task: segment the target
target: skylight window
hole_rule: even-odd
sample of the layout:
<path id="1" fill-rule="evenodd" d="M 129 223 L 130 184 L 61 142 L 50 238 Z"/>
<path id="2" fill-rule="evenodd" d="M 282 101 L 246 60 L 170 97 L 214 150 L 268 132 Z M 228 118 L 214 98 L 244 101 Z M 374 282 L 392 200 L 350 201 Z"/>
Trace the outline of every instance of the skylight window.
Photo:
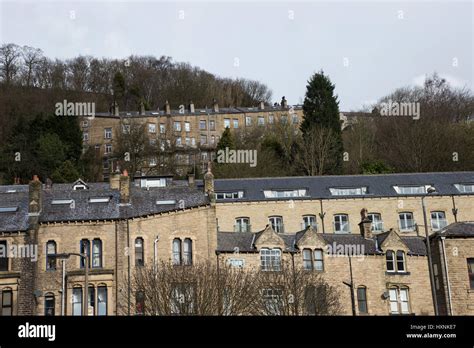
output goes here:
<path id="1" fill-rule="evenodd" d="M 338 196 L 346 196 L 359 195 L 363 195 L 367 194 L 367 187 L 354 187 L 336 188 L 332 187 L 334 188 L 329 188 L 331 195 Z"/>
<path id="2" fill-rule="evenodd" d="M 176 204 L 176 200 L 157 200 L 156 203 L 158 205 L 172 205 Z"/>
<path id="3" fill-rule="evenodd" d="M 265 198 L 284 198 L 299 197 L 303 197 L 307 196 L 307 190 L 305 189 L 296 189 L 292 190 L 264 190 L 264 194 Z"/>
<path id="4" fill-rule="evenodd" d="M 474 183 L 466 183 L 464 184 L 456 184 L 454 185 L 456 188 L 460 193 L 474 193 Z"/>
<path id="5" fill-rule="evenodd" d="M 109 202 L 111 198 L 109 197 L 93 197 L 89 199 L 89 203 L 107 203 Z"/>
<path id="6" fill-rule="evenodd" d="M 15 207 L 0 207 L 0 213 L 4 213 L 15 212 L 18 210 L 18 206 L 13 206 Z"/>
<path id="7" fill-rule="evenodd" d="M 242 191 L 234 191 L 232 192 L 220 192 L 216 193 L 216 199 L 234 199 L 243 198 L 244 196 L 244 192 Z"/>
<path id="8" fill-rule="evenodd" d="M 55 199 L 50 203 L 53 205 L 69 205 L 73 203 L 75 201 L 71 199 Z"/>
<path id="9" fill-rule="evenodd" d="M 408 186 L 394 186 L 395 191 L 399 194 L 426 194 L 428 188 L 432 186 L 430 185 L 422 185 L 414 186 L 416 185 L 412 185 Z"/>

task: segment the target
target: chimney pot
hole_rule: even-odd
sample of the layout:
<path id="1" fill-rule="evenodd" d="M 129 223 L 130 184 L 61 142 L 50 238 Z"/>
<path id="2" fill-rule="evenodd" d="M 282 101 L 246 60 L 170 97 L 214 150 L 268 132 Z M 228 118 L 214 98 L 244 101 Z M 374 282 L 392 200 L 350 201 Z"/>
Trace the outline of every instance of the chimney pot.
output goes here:
<path id="1" fill-rule="evenodd" d="M 190 113 L 194 113 L 195 111 L 195 107 L 193 102 L 191 101 L 190 100 L 189 107 Z"/>
<path id="2" fill-rule="evenodd" d="M 215 113 L 219 112 L 219 107 L 217 102 L 216 99 L 213 99 L 213 106 L 214 112 L 217 112 Z"/>
<path id="3" fill-rule="evenodd" d="M 260 104 L 260 109 L 263 110 L 265 109 L 265 105 L 263 101 L 261 101 Z"/>
<path id="4" fill-rule="evenodd" d="M 281 102 L 281 107 L 283 108 L 287 108 L 288 106 L 287 101 L 285 97 L 286 96 L 283 96 Z"/>
<path id="5" fill-rule="evenodd" d="M 169 100 L 166 100 L 165 105 L 165 114 L 170 115 L 171 113 L 170 105 L 168 101 Z"/>

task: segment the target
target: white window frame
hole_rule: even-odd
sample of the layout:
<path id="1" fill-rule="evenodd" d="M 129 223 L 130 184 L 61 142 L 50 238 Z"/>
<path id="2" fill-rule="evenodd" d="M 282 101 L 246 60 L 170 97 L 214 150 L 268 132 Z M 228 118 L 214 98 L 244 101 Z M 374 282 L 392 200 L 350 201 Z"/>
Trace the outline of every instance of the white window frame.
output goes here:
<path id="1" fill-rule="evenodd" d="M 302 228 L 305 229 L 310 226 L 317 230 L 317 222 L 316 215 L 309 214 L 301 216 L 303 220 L 302 224 Z M 311 221 L 312 220 L 314 221 Z"/>
<path id="2" fill-rule="evenodd" d="M 389 298 L 390 314 L 410 314 L 410 310 L 409 289 L 407 288 L 392 287 L 388 289 L 389 293 Z"/>
<path id="3" fill-rule="evenodd" d="M 152 134 L 156 134 L 156 124 L 152 123 L 148 123 L 148 132 Z"/>
<path id="4" fill-rule="evenodd" d="M 334 229 L 334 233 L 351 233 L 350 226 L 349 215 L 347 214 L 335 214 L 334 217 L 333 225 Z M 335 227 L 339 225 L 339 230 Z"/>
<path id="5" fill-rule="evenodd" d="M 284 233 L 284 228 L 283 217 L 281 216 L 269 216 L 268 220 L 271 225 L 273 229 L 276 233 Z"/>
<path id="6" fill-rule="evenodd" d="M 398 213 L 399 221 L 399 227 L 401 232 L 410 232 L 415 231 L 416 227 L 415 228 L 416 224 L 414 218 L 414 214 L 411 212 L 400 212 Z M 412 221 L 412 225 L 410 226 L 408 221 Z M 411 219 L 406 217 L 411 216 Z M 403 220 L 402 218 L 403 215 Z"/>
<path id="7" fill-rule="evenodd" d="M 235 224 L 234 231 L 237 232 L 250 232 L 250 218 L 248 217 L 239 217 L 235 219 Z"/>
<path id="8" fill-rule="evenodd" d="M 113 132 L 111 127 L 106 127 L 108 128 L 104 128 L 104 138 L 107 139 L 112 139 L 112 134 Z"/>
<path id="9" fill-rule="evenodd" d="M 444 211 L 432 211 L 430 213 L 431 227 L 433 231 L 438 231 L 442 229 L 447 226 L 447 224 L 446 215 Z M 435 218 L 433 218 L 433 215 L 435 215 Z"/>
<path id="10" fill-rule="evenodd" d="M 270 249 L 268 248 L 262 248 L 260 251 L 260 262 L 261 270 L 264 271 L 280 271 L 281 269 L 281 250 L 277 248 Z"/>
<path id="11" fill-rule="evenodd" d="M 383 221 L 380 213 L 372 212 L 370 213 L 368 213 L 367 216 L 372 222 L 371 229 L 374 232 L 383 232 Z"/>

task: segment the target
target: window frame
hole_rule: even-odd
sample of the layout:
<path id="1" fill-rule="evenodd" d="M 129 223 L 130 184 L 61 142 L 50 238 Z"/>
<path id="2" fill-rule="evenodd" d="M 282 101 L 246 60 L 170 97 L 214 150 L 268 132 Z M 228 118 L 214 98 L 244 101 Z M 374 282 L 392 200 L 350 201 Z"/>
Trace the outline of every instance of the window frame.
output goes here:
<path id="1" fill-rule="evenodd" d="M 172 242 L 172 259 L 173 265 L 178 266 L 182 264 L 182 242 L 180 238 L 174 238 Z"/>
<path id="2" fill-rule="evenodd" d="M 406 255 L 404 251 L 402 250 L 397 250 L 395 254 L 396 264 L 396 272 L 401 273 L 405 273 L 407 272 L 406 267 Z M 403 266 L 403 269 L 400 269 L 399 265 L 400 261 Z M 399 260 L 399 255 L 401 255 L 401 260 Z"/>
<path id="3" fill-rule="evenodd" d="M 54 257 L 50 257 L 49 255 L 58 253 L 57 252 L 57 243 L 53 240 L 49 240 L 46 244 L 46 271 L 55 271 L 57 268 L 57 259 Z M 53 254 L 49 252 L 49 246 L 53 244 L 54 250 Z"/>
<path id="4" fill-rule="evenodd" d="M 407 287 L 401 287 L 396 286 L 388 288 L 389 294 L 389 306 L 390 314 L 393 315 L 407 315 L 411 313 L 410 297 L 409 292 L 409 288 Z M 395 292 L 396 296 L 396 300 L 394 301 L 391 296 L 391 291 Z M 392 305 L 396 303 L 397 309 L 396 313 L 392 309 Z M 406 300 L 402 300 L 402 291 L 406 296 Z M 407 310 L 405 312 L 403 309 L 403 304 L 407 304 L 406 305 Z"/>
<path id="5" fill-rule="evenodd" d="M 303 222 L 303 229 L 305 229 L 311 226 L 315 229 L 317 230 L 317 220 L 316 215 L 310 214 L 306 214 L 302 216 Z M 313 224 L 309 223 L 309 225 L 306 220 L 307 218 L 312 219 L 314 218 L 314 222 Z"/>
<path id="6" fill-rule="evenodd" d="M 468 276 L 469 283 L 470 287 L 470 289 L 474 289 L 474 258 L 467 258 Z"/>
<path id="7" fill-rule="evenodd" d="M 91 268 L 91 244 L 89 239 L 81 239 L 80 242 L 80 253 L 82 254 L 86 254 L 88 257 L 89 262 L 88 263 L 88 267 Z M 82 257 L 80 257 L 80 268 L 83 269 L 85 268 L 85 264 L 86 260 Z"/>
<path id="8" fill-rule="evenodd" d="M 82 286 L 74 286 L 72 289 L 72 295 L 71 302 L 72 308 L 71 315 L 74 316 L 82 316 L 83 314 L 83 290 Z M 76 313 L 76 307 L 77 305 L 79 309 L 79 313 Z M 74 293 L 79 292 L 79 295 L 78 295 Z M 79 299 L 76 302 L 75 299 Z"/>
<path id="9" fill-rule="evenodd" d="M 260 255 L 260 267 L 262 271 L 281 271 L 281 261 L 282 263 L 281 257 L 282 251 L 278 248 L 262 248 L 259 253 Z"/>
<path id="10" fill-rule="evenodd" d="M 386 268 L 387 272 L 394 273 L 396 272 L 395 253 L 393 250 L 387 250 L 385 254 L 386 264 Z M 389 266 L 389 261 L 392 265 L 392 269 L 389 269 L 388 264 Z M 389 260 L 389 255 L 391 255 L 391 257 Z"/>
<path id="11" fill-rule="evenodd" d="M 92 255 L 91 258 L 91 262 L 92 268 L 102 268 L 103 266 L 103 244 L 101 239 L 99 238 L 95 238 L 92 240 L 91 247 L 91 251 Z M 95 251 L 95 248 L 98 244 L 98 252 Z M 95 262 L 98 258 L 98 265 L 95 264 Z"/>
<path id="12" fill-rule="evenodd" d="M 314 264 L 313 267 L 315 271 L 322 272 L 324 271 L 324 254 L 323 249 L 316 248 L 318 249 L 314 249 L 313 253 L 314 261 L 313 259 Z M 320 264 L 321 265 L 320 270 L 318 266 L 318 265 Z M 320 253 L 320 257 L 316 255 Z"/>
<path id="13" fill-rule="evenodd" d="M 52 292 L 45 294 L 44 299 L 44 316 L 55 316 L 55 296 Z M 47 305 L 49 299 L 50 304 L 52 299 L 52 307 Z M 48 309 L 52 309 L 52 313 L 50 314 L 49 315 Z"/>
<path id="14" fill-rule="evenodd" d="M 284 229 L 283 216 L 277 215 L 273 215 L 268 217 L 268 220 L 273 230 L 277 233 L 284 233 Z M 281 223 L 276 223 L 279 221 Z M 272 221 L 275 220 L 275 223 Z"/>
<path id="15" fill-rule="evenodd" d="M 359 314 L 369 314 L 368 310 L 367 291 L 367 287 L 363 285 L 361 285 L 357 287 L 357 296 L 358 310 Z M 361 290 L 363 294 L 362 298 L 361 300 L 360 292 Z"/>
<path id="16" fill-rule="evenodd" d="M 413 212 L 405 211 L 407 212 L 399 212 L 398 215 L 400 232 L 411 232 L 415 231 L 416 227 L 416 225 Z M 403 216 L 404 217 L 403 221 L 404 221 L 406 228 L 402 228 L 402 221 L 401 217 Z M 412 226 L 408 226 L 408 221 L 412 220 Z M 407 219 L 407 216 L 411 216 L 411 219 Z"/>
<path id="17" fill-rule="evenodd" d="M 135 254 L 135 266 L 138 267 L 143 267 L 145 264 L 144 245 L 144 241 L 143 237 L 136 237 L 135 240 L 134 248 Z M 140 243 L 140 245 L 139 246 L 136 244 Z"/>
<path id="18" fill-rule="evenodd" d="M 351 233 L 350 229 L 349 216 L 350 215 L 343 213 L 339 213 L 341 214 L 334 214 L 333 220 L 334 226 L 334 233 L 347 234 Z M 347 228 L 347 230 L 346 231 L 343 227 L 341 230 L 341 226 L 344 226 L 344 222 L 346 224 Z M 336 228 L 337 224 L 339 224 L 340 228 L 339 230 L 337 229 Z M 343 221 L 344 216 L 346 219 L 346 221 Z"/>
<path id="19" fill-rule="evenodd" d="M 182 253 L 183 257 L 182 259 L 183 265 L 187 266 L 191 266 L 193 263 L 193 242 L 191 238 L 185 238 L 182 244 L 182 249 L 183 247 Z"/>
<path id="20" fill-rule="evenodd" d="M 430 214 L 430 220 L 431 228 L 433 231 L 437 231 L 441 230 L 445 227 L 447 226 L 447 222 L 446 215 L 445 211 L 441 211 L 437 210 L 439 211 L 431 211 Z M 435 219 L 433 219 L 433 214 L 437 215 Z M 435 227 L 435 223 L 438 225 L 436 229 Z M 445 224 L 442 226 L 443 222 Z M 440 216 L 440 215 L 442 215 L 441 219 Z"/>
<path id="21" fill-rule="evenodd" d="M 108 290 L 107 285 L 103 284 L 99 284 L 97 287 L 97 292 L 96 290 L 97 296 L 97 316 L 107 316 L 108 314 Z M 105 301 L 101 301 L 100 298 L 100 292 L 104 291 L 105 289 Z M 105 304 L 105 314 L 102 314 L 101 307 L 104 306 Z"/>
<path id="22" fill-rule="evenodd" d="M 367 216 L 371 221 L 372 223 L 371 228 L 372 232 L 383 232 L 383 222 L 382 218 L 381 213 L 373 212 L 371 212 L 367 214 Z M 380 226 L 380 229 L 376 229 L 375 226 Z M 378 217 L 378 221 L 377 219 L 374 219 L 374 217 Z"/>
<path id="23" fill-rule="evenodd" d="M 0 240 L 0 244 L 4 245 L 4 252 L 5 257 L 1 257 L 0 260 L 0 271 L 7 272 L 9 271 L 9 266 L 8 247 L 8 241 L 6 240 Z"/>
<path id="24" fill-rule="evenodd" d="M 0 315 L 3 316 L 12 316 L 13 314 L 13 303 L 14 305 L 13 290 L 10 288 L 3 288 L 1 292 L 1 310 Z M 10 302 L 7 306 L 5 303 L 5 294 L 9 294 L 10 298 Z M 9 314 L 4 314 L 5 309 L 9 310 Z"/>
<path id="25" fill-rule="evenodd" d="M 113 131 L 112 127 L 104 127 L 104 139 L 112 139 L 113 135 L 112 136 L 113 132 Z"/>
<path id="26" fill-rule="evenodd" d="M 239 217 L 235 218 L 235 226 L 234 231 L 236 232 L 243 233 L 250 232 L 250 217 L 244 217 Z M 245 228 L 243 228 L 241 227 L 245 226 Z"/>

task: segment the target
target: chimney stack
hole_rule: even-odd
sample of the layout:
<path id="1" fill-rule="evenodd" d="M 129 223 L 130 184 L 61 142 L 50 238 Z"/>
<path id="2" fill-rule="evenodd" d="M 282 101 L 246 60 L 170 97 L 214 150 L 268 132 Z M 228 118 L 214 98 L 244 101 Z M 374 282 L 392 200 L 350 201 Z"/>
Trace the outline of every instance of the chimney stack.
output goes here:
<path id="1" fill-rule="evenodd" d="M 190 113 L 194 113 L 195 111 L 194 103 L 191 101 L 190 100 L 189 107 Z"/>
<path id="2" fill-rule="evenodd" d="M 216 99 L 213 99 L 213 108 L 214 112 L 217 112 L 215 113 L 219 112 L 219 107 L 217 102 Z"/>
<path id="3" fill-rule="evenodd" d="M 165 108 L 165 114 L 167 115 L 171 115 L 171 111 L 169 102 L 167 101 L 169 100 L 166 100 L 164 108 Z"/>
<path id="4" fill-rule="evenodd" d="M 284 97 L 286 96 L 283 96 L 281 102 L 281 106 L 282 108 L 286 108 L 288 107 L 286 98 Z"/>
<path id="5" fill-rule="evenodd" d="M 114 116 L 119 116 L 119 106 L 117 102 L 114 102 L 113 107 L 114 112 Z"/>
<path id="6" fill-rule="evenodd" d="M 204 176 L 204 190 L 206 194 L 214 196 L 214 176 L 211 171 L 211 163 L 209 160 L 208 164 L 207 171 Z"/>
<path id="7" fill-rule="evenodd" d="M 120 171 L 117 165 L 117 168 L 112 175 L 110 175 L 109 183 L 110 185 L 110 189 L 117 190 L 121 189 L 120 188 Z"/>
<path id="8" fill-rule="evenodd" d="M 371 226 L 372 228 L 372 222 L 367 216 L 367 210 L 368 209 L 364 208 L 361 211 L 361 221 L 359 224 L 361 235 L 366 239 L 371 239 L 373 236 Z"/>
<path id="9" fill-rule="evenodd" d="M 145 106 L 143 101 L 140 101 L 140 115 L 145 115 Z"/>
<path id="10" fill-rule="evenodd" d="M 29 206 L 28 213 L 29 211 L 29 216 L 39 216 L 42 210 L 42 184 L 37 175 L 33 175 L 33 180 L 29 182 Z"/>
<path id="11" fill-rule="evenodd" d="M 129 178 L 127 170 L 124 170 L 122 175 L 120 177 L 119 187 L 120 193 L 120 203 L 123 204 L 129 204 L 130 202 L 130 178 Z"/>
<path id="12" fill-rule="evenodd" d="M 261 101 L 260 104 L 260 110 L 264 110 L 265 109 L 265 105 L 263 101 Z"/>
<path id="13" fill-rule="evenodd" d="M 190 188 L 194 188 L 195 186 L 195 175 L 193 174 L 188 174 L 188 185 Z"/>

